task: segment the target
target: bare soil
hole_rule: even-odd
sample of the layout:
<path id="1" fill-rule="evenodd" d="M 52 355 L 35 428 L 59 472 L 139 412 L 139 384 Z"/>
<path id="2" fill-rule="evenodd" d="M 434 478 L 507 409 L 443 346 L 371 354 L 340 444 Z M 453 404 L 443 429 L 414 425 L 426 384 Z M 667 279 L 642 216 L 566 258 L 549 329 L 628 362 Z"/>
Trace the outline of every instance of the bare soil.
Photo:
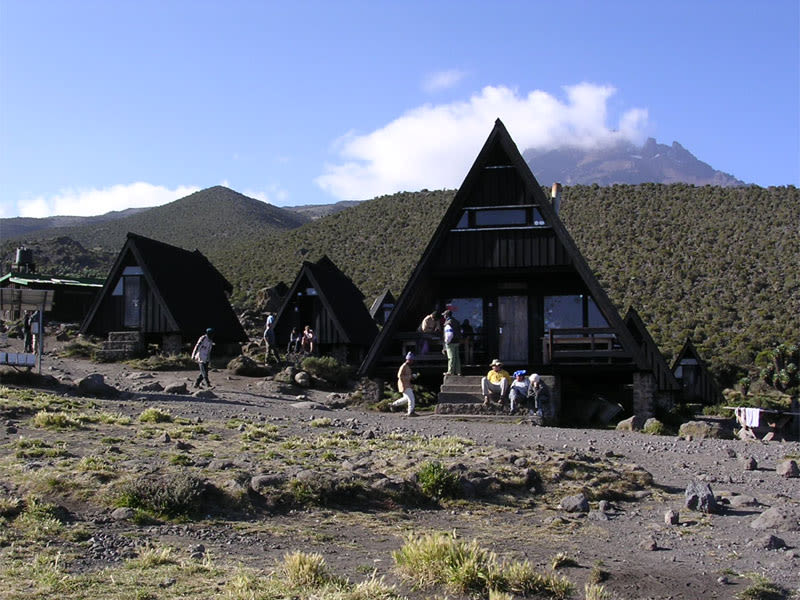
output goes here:
<path id="1" fill-rule="evenodd" d="M 331 409 L 313 404 L 297 404 L 300 393 L 320 405 L 330 404 L 330 391 L 294 389 L 290 395 L 270 381 L 231 375 L 222 369 L 211 370 L 214 398 L 136 391 L 141 384 L 157 381 L 165 385 L 183 380 L 190 389 L 196 372 L 152 372 L 145 382 L 123 364 L 99 364 L 47 354 L 42 372 L 68 385 L 91 373 L 101 373 L 109 385 L 130 393 L 121 398 L 95 400 L 102 409 L 135 417 L 149 406 L 159 406 L 195 422 L 226 422 L 237 419 L 259 423 L 280 423 L 287 435 L 318 436 L 320 429 L 309 425 L 314 418 L 329 417 L 334 428 L 353 430 L 362 435 L 414 434 L 432 437 L 456 436 L 501 449 L 510 459 L 528 451 L 614 457 L 621 462 L 637 464 L 653 475 L 653 485 L 631 500 L 613 501 L 602 514 L 592 501 L 592 513 L 566 513 L 558 507 L 558 497 L 544 495 L 527 504 L 505 505 L 501 497 L 444 503 L 439 507 L 395 507 L 384 510 L 318 507 L 265 514 L 256 517 L 142 525 L 110 519 L 111 508 L 80 502 L 65 507 L 94 533 L 94 546 L 84 545 L 72 569 L 97 569 L 124 556 L 131 539 L 190 549 L 200 543 L 216 558 L 269 570 L 289 550 L 319 551 L 336 573 L 358 581 L 373 569 L 412 598 L 431 597 L 414 589 L 396 575 L 391 554 L 410 532 L 451 531 L 466 539 L 475 539 L 505 559 L 526 559 L 546 570 L 556 552 L 565 552 L 578 563 L 560 571 L 576 584 L 576 597 L 582 597 L 583 585 L 598 564 L 609 574 L 604 586 L 624 599 L 666 599 L 735 598 L 752 582 L 744 575 L 756 572 L 797 595 L 800 584 L 800 530 L 756 530 L 749 525 L 768 507 L 800 507 L 800 479 L 781 478 L 774 469 L 783 459 L 800 457 L 798 442 L 749 442 L 738 440 L 689 440 L 631 432 L 536 427 L 511 418 L 463 418 L 425 414 L 417 418 L 356 408 Z M 738 498 L 718 514 L 704 514 L 684 508 L 684 489 L 693 480 L 709 483 L 717 498 Z M 65 439 L 63 434 L 33 428 L 28 418 L 9 419 L 0 430 L 0 447 L 7 449 L 18 436 Z M 786 547 L 774 550 L 765 549 L 766 535 L 781 537 Z M 152 468 L 153 455 L 144 453 L 132 470 Z M 666 525 L 664 515 L 670 509 L 680 512 L 678 525 Z M 81 454 L 80 432 L 73 434 L 71 452 Z M 141 446 L 149 450 L 164 442 L 145 439 Z M 742 461 L 754 458 L 758 468 L 747 471 Z M 396 456 L 397 461 L 411 460 L 411 456 Z M 0 484 L 14 489 L 13 481 Z"/>

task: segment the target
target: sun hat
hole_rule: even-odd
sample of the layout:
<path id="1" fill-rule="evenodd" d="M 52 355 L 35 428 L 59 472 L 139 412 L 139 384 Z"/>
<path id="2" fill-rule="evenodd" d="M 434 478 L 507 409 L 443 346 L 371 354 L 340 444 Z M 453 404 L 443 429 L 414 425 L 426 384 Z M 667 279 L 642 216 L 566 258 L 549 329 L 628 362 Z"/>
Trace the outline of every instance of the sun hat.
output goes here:
<path id="1" fill-rule="evenodd" d="M 540 381 L 541 379 L 539 375 L 535 373 L 530 376 L 530 380 L 535 383 Z"/>
<path id="2" fill-rule="evenodd" d="M 493 359 L 490 365 L 490 366 L 494 367 L 495 366 L 503 367 L 503 363 L 498 359 Z"/>
<path id="3" fill-rule="evenodd" d="M 206 330 L 206 334 L 212 334 L 214 333 L 214 329 L 212 328 L 207 328 Z"/>
<path id="4" fill-rule="evenodd" d="M 414 359 L 414 355 L 413 352 L 408 352 L 405 357 L 406 360 L 412 360 Z"/>
<path id="5" fill-rule="evenodd" d="M 513 373 L 513 374 L 515 377 L 524 376 L 526 375 L 526 370 L 518 370 Z"/>

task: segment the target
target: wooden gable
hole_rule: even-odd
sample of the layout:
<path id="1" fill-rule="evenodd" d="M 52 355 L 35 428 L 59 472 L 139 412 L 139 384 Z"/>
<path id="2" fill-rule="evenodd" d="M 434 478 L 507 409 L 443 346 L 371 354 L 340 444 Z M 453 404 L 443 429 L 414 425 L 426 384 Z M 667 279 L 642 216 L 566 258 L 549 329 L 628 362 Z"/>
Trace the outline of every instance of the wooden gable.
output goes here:
<path id="1" fill-rule="evenodd" d="M 505 362 L 528 366 L 546 363 L 556 349 L 568 348 L 559 356 L 577 360 L 581 354 L 618 366 L 624 364 L 636 369 L 648 369 L 647 362 L 618 313 L 585 261 L 499 118 L 441 221 L 401 294 L 390 317 L 361 366 L 360 374 L 369 374 L 400 357 L 406 347 L 397 342 L 411 336 L 424 315 L 446 307 L 448 297 L 477 298 L 483 303 L 482 326 L 484 333 L 476 333 L 476 341 L 487 335 L 487 350 L 476 359 L 485 365 L 495 352 L 516 345 L 519 355 Z M 583 311 L 603 315 L 604 328 L 595 327 L 591 338 L 581 335 L 585 328 L 575 332 L 563 327 L 563 335 L 583 340 L 584 344 L 558 345 L 563 338 L 544 337 L 542 322 L 547 319 L 542 303 L 566 295 L 580 299 Z M 526 329 L 516 339 L 490 342 L 489 337 L 498 331 L 501 338 L 514 328 L 503 325 L 502 310 L 511 311 L 517 321 L 524 319 Z M 499 306 L 507 297 L 510 308 Z"/>
<path id="2" fill-rule="evenodd" d="M 637 311 L 631 306 L 624 319 L 625 323 L 635 340 L 641 347 L 655 378 L 658 390 L 672 393 L 680 390 L 680 385 L 652 337 Z"/>
<path id="3" fill-rule="evenodd" d="M 81 332 L 104 335 L 112 331 L 140 331 L 147 338 L 155 340 L 165 334 L 179 335 L 187 341 L 201 335 L 209 326 L 215 330 L 217 341 L 224 343 L 245 341 L 247 337 L 227 298 L 233 287 L 199 251 L 189 251 L 129 232 L 126 241 L 109 273 L 101 292 L 81 325 Z"/>
<path id="4" fill-rule="evenodd" d="M 688 336 L 685 343 L 673 362 L 671 371 L 680 385 L 683 402 L 698 402 L 708 405 L 712 405 L 721 402 L 723 398 L 715 379 L 708 369 L 707 365 Z"/>
<path id="5" fill-rule="evenodd" d="M 276 334 L 280 344 L 289 339 L 292 328 L 297 328 L 299 332 L 308 324 L 314 329 L 320 347 L 344 345 L 351 345 L 366 349 L 373 341 L 377 332 L 377 327 L 369 314 L 363 301 L 365 297 L 355 285 L 326 255 L 315 263 L 304 261 L 276 317 Z"/>

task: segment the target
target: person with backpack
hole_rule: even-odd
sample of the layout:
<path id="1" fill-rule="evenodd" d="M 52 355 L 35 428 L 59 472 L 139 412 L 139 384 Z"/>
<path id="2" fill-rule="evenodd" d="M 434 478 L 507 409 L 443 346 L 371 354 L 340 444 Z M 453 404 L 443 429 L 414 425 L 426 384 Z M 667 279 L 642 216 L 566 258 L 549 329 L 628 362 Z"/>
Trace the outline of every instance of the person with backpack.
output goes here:
<path id="1" fill-rule="evenodd" d="M 461 333 L 461 328 L 459 323 L 452 315 L 451 310 L 446 310 L 443 314 L 445 319 L 444 330 L 444 341 L 445 349 L 448 361 L 448 367 L 445 375 L 461 375 L 460 345 Z"/>

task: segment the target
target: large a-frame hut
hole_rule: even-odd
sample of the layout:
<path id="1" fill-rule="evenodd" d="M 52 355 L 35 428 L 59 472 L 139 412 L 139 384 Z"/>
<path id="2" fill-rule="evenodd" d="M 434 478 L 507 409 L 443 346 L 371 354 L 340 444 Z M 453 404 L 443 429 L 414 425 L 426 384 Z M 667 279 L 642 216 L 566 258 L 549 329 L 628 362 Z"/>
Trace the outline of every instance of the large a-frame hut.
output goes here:
<path id="1" fill-rule="evenodd" d="M 317 342 L 316 353 L 333 356 L 342 361 L 352 364 L 359 364 L 377 335 L 377 328 L 364 303 L 364 295 L 346 275 L 326 255 L 315 263 L 304 261 L 276 317 L 275 331 L 279 346 L 285 346 L 288 342 L 291 330 L 296 327 L 299 333 L 308 325 L 314 330 Z"/>
<path id="2" fill-rule="evenodd" d="M 705 362 L 688 336 L 685 343 L 673 362 L 672 371 L 681 388 L 681 394 L 683 402 L 691 402 L 709 405 L 721 402 L 723 398 L 714 378 L 709 371 Z"/>
<path id="3" fill-rule="evenodd" d="M 184 343 L 192 343 L 209 327 L 215 329 L 215 342 L 221 346 L 247 341 L 247 337 L 228 299 L 233 287 L 198 250 L 190 251 L 129 232 L 126 241 L 109 273 L 104 285 L 81 325 L 80 332 L 103 336 L 124 332 L 137 335 L 139 343 L 157 343 L 165 351 L 178 352 Z"/>
<path id="4" fill-rule="evenodd" d="M 485 374 L 492 358 L 500 358 L 509 370 L 523 368 L 550 376 L 559 390 L 562 415 L 578 410 L 596 394 L 619 401 L 638 416 L 649 416 L 653 413 L 656 387 L 652 368 L 563 225 L 554 206 L 542 190 L 502 122 L 498 120 L 411 275 L 388 320 L 362 364 L 360 373 L 392 379 L 406 348 L 413 347 L 417 329 L 426 314 L 449 307 L 460 322 L 468 319 L 475 332 L 473 362 L 462 367 L 463 374 Z M 415 370 L 431 374 L 444 372 L 444 358 L 432 344 L 433 352 L 417 356 Z"/>

